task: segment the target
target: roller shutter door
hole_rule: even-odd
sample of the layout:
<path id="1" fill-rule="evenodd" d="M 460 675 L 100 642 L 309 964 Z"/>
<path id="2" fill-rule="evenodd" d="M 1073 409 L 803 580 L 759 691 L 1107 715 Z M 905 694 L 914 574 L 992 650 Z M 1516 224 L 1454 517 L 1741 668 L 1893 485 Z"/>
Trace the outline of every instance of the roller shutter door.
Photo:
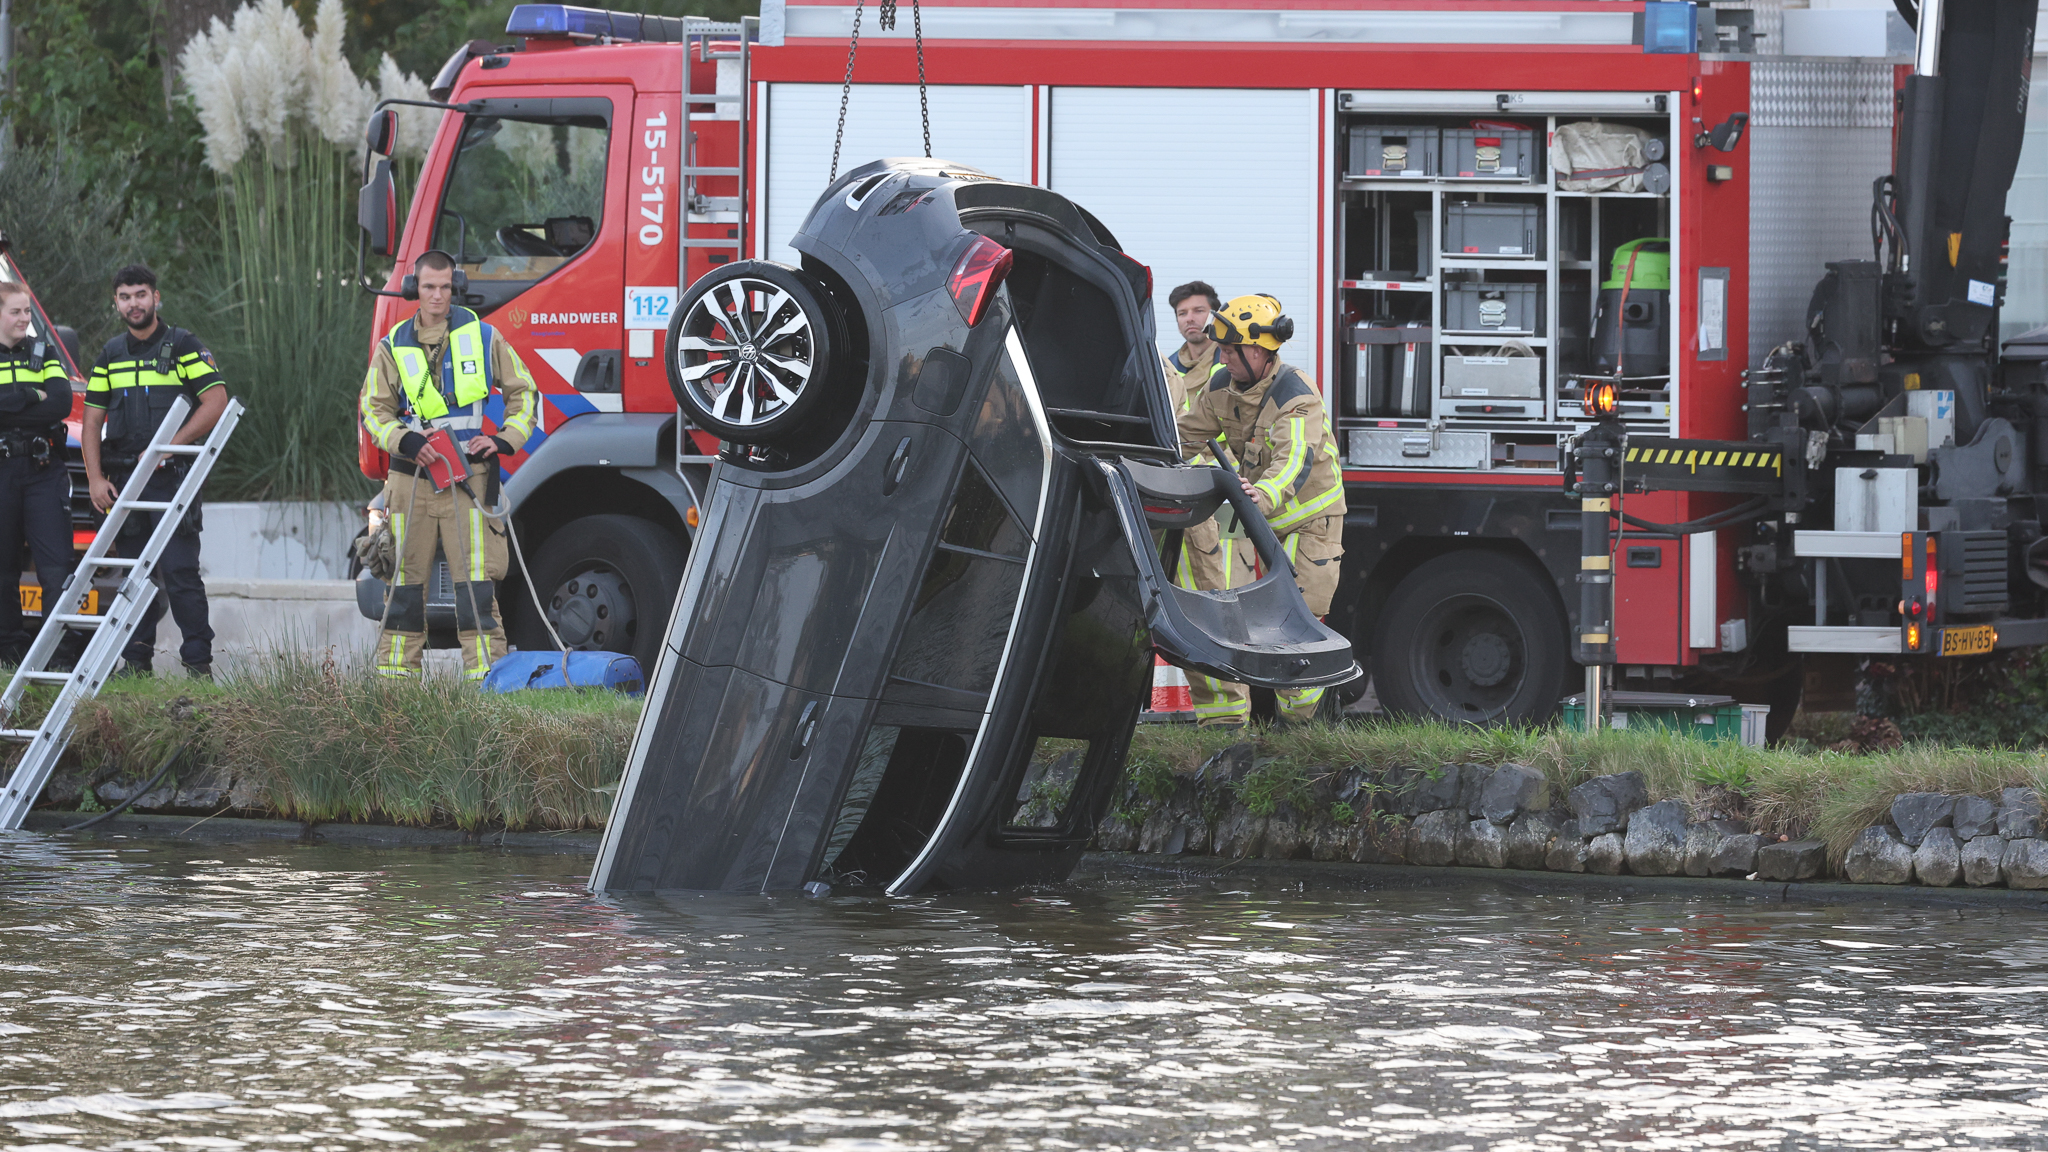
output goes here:
<path id="1" fill-rule="evenodd" d="M 763 252 L 767 259 L 797 263 L 797 255 L 787 243 L 828 183 L 841 90 L 838 84 L 776 83 L 768 86 L 767 161 Z M 947 86 L 929 88 L 933 154 L 938 158 L 974 167 L 1008 180 L 1031 181 L 1031 113 L 1028 87 Z M 879 158 L 924 155 L 917 89 L 914 85 L 872 85 L 856 83 L 852 89 L 840 158 L 841 174 Z"/>
<path id="2" fill-rule="evenodd" d="M 1289 361 L 1314 374 L 1318 363 L 1320 312 L 1315 285 L 1315 104 L 1310 91 L 1081 88 L 1054 88 L 1050 124 L 1050 187 L 1088 209 L 1114 233 L 1123 249 L 1153 271 L 1155 313 L 1161 350 L 1169 353 L 1181 344 L 1166 299 L 1171 287 L 1197 278 L 1212 283 L 1224 297 L 1259 292 L 1276 295 L 1297 325 L 1296 336 L 1283 353 Z"/>

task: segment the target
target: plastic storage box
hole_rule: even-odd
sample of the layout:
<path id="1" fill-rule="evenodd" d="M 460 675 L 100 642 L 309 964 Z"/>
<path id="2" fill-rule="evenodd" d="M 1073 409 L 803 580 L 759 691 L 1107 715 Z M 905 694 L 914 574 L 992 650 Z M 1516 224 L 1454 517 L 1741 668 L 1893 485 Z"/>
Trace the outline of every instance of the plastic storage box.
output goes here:
<path id="1" fill-rule="evenodd" d="M 1534 335 L 1542 325 L 1541 286 L 1533 283 L 1457 282 L 1446 285 L 1443 303 L 1445 332 L 1462 332 Z"/>
<path id="2" fill-rule="evenodd" d="M 1513 399 L 1538 399 L 1542 397 L 1541 364 L 1539 359 L 1529 356 L 1471 356 L 1449 355 L 1444 358 L 1441 392 L 1444 397 L 1454 399 L 1477 397 Z"/>
<path id="3" fill-rule="evenodd" d="M 1353 179 L 1428 178 L 1439 175 L 1440 128 L 1432 126 L 1354 125 L 1349 128 L 1346 176 Z"/>
<path id="4" fill-rule="evenodd" d="M 1430 415 L 1429 368 L 1434 332 L 1426 325 L 1373 323 L 1354 325 L 1351 338 L 1355 346 L 1355 368 L 1350 392 L 1344 399 L 1345 416 L 1426 417 Z"/>
<path id="5" fill-rule="evenodd" d="M 1634 729 L 1659 728 L 1714 742 L 1736 742 L 1750 746 L 1763 745 L 1768 706 L 1742 704 L 1727 696 L 1700 696 L 1672 693 L 1615 691 L 1606 693 L 1613 727 Z M 1584 696 L 1574 695 L 1563 700 L 1564 727 L 1578 732 L 1586 729 Z"/>
<path id="6" fill-rule="evenodd" d="M 1540 208 L 1534 204 L 1487 202 L 1451 202 L 1446 205 L 1446 221 L 1443 242 L 1444 255 L 1455 256 L 1513 257 L 1533 259 L 1542 256 L 1542 225 Z"/>
<path id="7" fill-rule="evenodd" d="M 1534 131 L 1527 127 L 1476 121 L 1471 128 L 1443 128 L 1441 136 L 1445 176 L 1463 179 L 1496 179 L 1513 182 L 1532 182 L 1536 177 L 1537 162 Z"/>

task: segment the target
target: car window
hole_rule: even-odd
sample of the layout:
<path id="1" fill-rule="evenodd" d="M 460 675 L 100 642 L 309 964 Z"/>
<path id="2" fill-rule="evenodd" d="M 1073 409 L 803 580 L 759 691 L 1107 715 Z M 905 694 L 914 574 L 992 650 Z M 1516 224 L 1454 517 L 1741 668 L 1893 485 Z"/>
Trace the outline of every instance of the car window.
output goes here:
<path id="1" fill-rule="evenodd" d="M 609 132 L 607 118 L 598 114 L 534 117 L 471 115 L 467 119 L 449 172 L 434 233 L 434 246 L 455 255 L 477 291 L 504 299 L 569 262 L 594 240 L 601 226 Z"/>

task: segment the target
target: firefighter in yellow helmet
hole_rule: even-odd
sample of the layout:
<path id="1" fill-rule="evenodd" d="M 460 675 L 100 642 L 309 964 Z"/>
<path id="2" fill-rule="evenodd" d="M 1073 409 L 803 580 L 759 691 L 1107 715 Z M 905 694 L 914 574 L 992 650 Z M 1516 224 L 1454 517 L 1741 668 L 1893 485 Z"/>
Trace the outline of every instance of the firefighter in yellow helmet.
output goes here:
<path id="1" fill-rule="evenodd" d="M 1229 445 L 1248 491 L 1281 541 L 1307 605 L 1317 616 L 1327 615 L 1337 585 L 1345 504 L 1337 443 L 1326 408 L 1308 375 L 1279 359 L 1280 346 L 1293 335 L 1294 326 L 1274 296 L 1251 295 L 1234 298 L 1211 317 L 1209 335 L 1220 347 L 1209 386 L 1182 409 L 1178 421 L 1183 456 L 1194 457 L 1215 437 Z M 1249 716 L 1249 692 L 1246 686 L 1190 675 L 1198 722 L 1207 725 L 1242 725 Z M 1291 723 L 1310 719 L 1322 703 L 1323 688 L 1277 692 L 1280 718 Z M 1238 539 L 1232 551 L 1231 587 L 1257 579 L 1256 554 L 1248 540 Z"/>

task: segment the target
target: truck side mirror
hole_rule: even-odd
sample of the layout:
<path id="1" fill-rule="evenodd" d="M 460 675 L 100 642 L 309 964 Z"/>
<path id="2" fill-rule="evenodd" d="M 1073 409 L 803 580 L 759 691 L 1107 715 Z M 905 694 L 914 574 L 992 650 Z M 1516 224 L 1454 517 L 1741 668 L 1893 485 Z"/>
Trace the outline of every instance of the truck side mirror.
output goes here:
<path id="1" fill-rule="evenodd" d="M 375 155 L 389 157 L 394 153 L 397 142 L 399 124 L 396 110 L 387 108 L 372 113 L 366 128 L 366 141 L 369 152 Z"/>
<path id="2" fill-rule="evenodd" d="M 377 255 L 389 257 L 396 254 L 396 223 L 398 212 L 395 185 L 391 170 L 391 161 L 386 157 L 379 157 L 368 180 L 359 191 L 358 224 L 366 235 L 370 250 Z"/>

